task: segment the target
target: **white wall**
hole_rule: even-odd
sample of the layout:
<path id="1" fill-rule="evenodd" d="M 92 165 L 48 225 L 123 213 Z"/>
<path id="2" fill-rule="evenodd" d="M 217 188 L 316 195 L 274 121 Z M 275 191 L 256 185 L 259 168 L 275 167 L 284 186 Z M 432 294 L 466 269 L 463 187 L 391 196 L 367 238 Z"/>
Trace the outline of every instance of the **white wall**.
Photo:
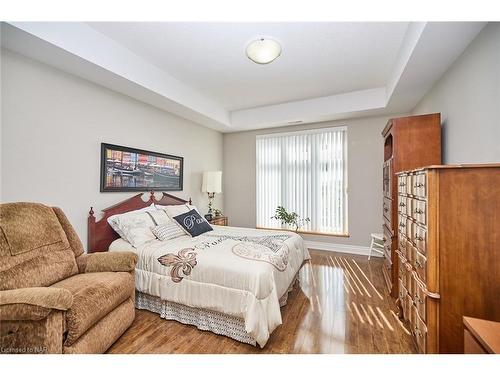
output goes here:
<path id="1" fill-rule="evenodd" d="M 96 212 L 131 196 L 136 193 L 99 193 L 100 153 L 100 143 L 104 142 L 177 155 L 184 157 L 184 191 L 171 193 L 186 199 L 190 197 L 204 212 L 207 202 L 205 194 L 201 192 L 201 178 L 203 170 L 222 170 L 222 134 L 177 117 L 138 101 L 9 51 L 2 49 L 1 84 L 2 93 L 1 178 L 1 202 L 33 201 L 61 207 L 66 213 L 85 245 L 87 234 L 87 214 L 91 205 Z M 222 207 L 222 196 L 216 198 L 215 206 Z"/>
<path id="2" fill-rule="evenodd" d="M 442 133 L 443 163 L 477 163 L 500 162 L 500 23 L 490 23 L 481 32 L 420 102 L 411 113 L 415 114 L 442 112 Z"/>
<path id="3" fill-rule="evenodd" d="M 348 131 L 348 178 L 349 182 L 348 193 L 348 221 L 350 237 L 346 238 L 329 236 L 303 235 L 306 240 L 358 246 L 368 246 L 370 242 L 370 232 L 382 232 L 382 185 L 383 139 L 381 133 L 389 118 L 398 116 L 399 115 L 353 119 L 263 130 L 224 134 L 224 202 L 226 213 L 229 217 L 230 225 L 245 227 L 255 227 L 256 221 L 256 161 L 255 140 L 257 135 L 278 132 L 347 125 Z"/>

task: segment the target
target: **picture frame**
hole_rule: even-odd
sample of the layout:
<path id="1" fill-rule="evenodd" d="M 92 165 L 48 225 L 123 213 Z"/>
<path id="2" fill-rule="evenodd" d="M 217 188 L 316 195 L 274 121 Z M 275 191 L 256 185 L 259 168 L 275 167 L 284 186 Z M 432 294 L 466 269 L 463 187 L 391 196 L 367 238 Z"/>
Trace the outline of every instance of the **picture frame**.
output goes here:
<path id="1" fill-rule="evenodd" d="M 100 192 L 133 192 L 156 191 L 183 191 L 183 157 L 106 143 L 101 143 L 100 182 Z"/>

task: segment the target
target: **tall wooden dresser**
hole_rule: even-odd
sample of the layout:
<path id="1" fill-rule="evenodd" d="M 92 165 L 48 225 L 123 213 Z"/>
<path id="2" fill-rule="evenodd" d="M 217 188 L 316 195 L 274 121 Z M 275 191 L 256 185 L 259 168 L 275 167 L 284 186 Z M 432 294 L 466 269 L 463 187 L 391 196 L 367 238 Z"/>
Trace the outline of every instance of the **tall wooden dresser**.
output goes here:
<path id="1" fill-rule="evenodd" d="M 481 319 L 500 321 L 500 164 L 484 165 L 439 165 L 398 173 L 398 237 L 399 293 L 398 300 L 404 320 L 408 324 L 420 353 L 463 353 L 464 332 L 462 323 L 463 315 Z"/>
<path id="2" fill-rule="evenodd" d="M 397 118 L 389 120 L 382 133 L 384 140 L 383 190 L 383 205 L 384 261 L 383 274 L 388 288 L 394 298 L 398 296 L 398 281 L 397 256 L 396 251 L 398 247 L 397 228 L 397 196 L 398 188 L 395 173 L 428 165 L 441 163 L 441 136 L 440 113 L 426 115 Z"/>

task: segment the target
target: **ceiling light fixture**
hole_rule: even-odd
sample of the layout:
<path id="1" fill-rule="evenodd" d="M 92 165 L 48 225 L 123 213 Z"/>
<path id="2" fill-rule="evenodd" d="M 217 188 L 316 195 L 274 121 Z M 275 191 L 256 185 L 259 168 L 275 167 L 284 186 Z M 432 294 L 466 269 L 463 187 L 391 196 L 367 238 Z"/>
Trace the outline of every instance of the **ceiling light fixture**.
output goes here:
<path id="1" fill-rule="evenodd" d="M 281 45 L 276 41 L 271 39 L 261 38 L 249 43 L 246 49 L 246 53 L 248 58 L 254 62 L 258 64 L 269 64 L 281 55 L 282 50 Z"/>

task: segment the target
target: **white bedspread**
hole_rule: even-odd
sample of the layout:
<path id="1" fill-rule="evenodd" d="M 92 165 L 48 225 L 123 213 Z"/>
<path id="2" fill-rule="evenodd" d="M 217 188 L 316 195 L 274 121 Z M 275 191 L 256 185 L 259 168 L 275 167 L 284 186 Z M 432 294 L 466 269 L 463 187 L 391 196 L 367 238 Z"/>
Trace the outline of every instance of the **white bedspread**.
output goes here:
<path id="1" fill-rule="evenodd" d="M 111 244 L 110 251 L 130 250 L 136 253 L 139 258 L 136 268 L 136 290 L 170 301 L 179 303 L 193 307 L 209 309 L 244 319 L 247 332 L 263 347 L 274 329 L 282 323 L 279 303 L 279 299 L 287 290 L 304 261 L 310 257 L 301 237 L 293 232 L 261 230 L 220 226 L 214 226 L 214 230 L 193 238 L 186 236 L 167 241 L 152 240 L 136 249 L 123 240 L 117 240 Z"/>

